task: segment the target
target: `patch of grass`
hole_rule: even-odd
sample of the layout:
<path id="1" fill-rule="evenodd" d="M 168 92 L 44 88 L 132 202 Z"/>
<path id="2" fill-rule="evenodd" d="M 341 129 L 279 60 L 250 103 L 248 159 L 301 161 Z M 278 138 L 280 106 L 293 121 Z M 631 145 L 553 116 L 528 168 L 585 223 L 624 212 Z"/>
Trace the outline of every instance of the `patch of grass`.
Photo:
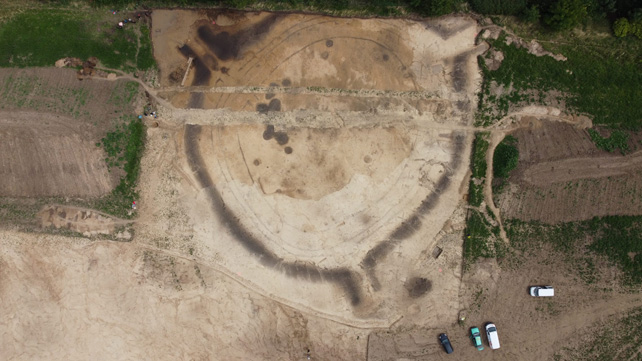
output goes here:
<path id="1" fill-rule="evenodd" d="M 146 25 L 140 25 L 140 45 L 139 50 L 137 56 L 137 68 L 141 70 L 146 70 L 151 69 L 156 67 L 156 62 L 153 56 L 153 52 L 151 39 L 150 30 Z"/>
<path id="2" fill-rule="evenodd" d="M 485 60 L 480 56 L 484 80 L 480 97 L 478 124 L 487 125 L 504 116 L 509 105 L 522 102 L 533 103 L 541 102 L 551 90 L 563 93 L 561 97 L 571 111 L 590 115 L 595 123 L 617 128 L 640 129 L 642 117 L 642 80 L 642 57 L 628 56 L 610 51 L 594 44 L 588 43 L 557 42 L 553 50 L 563 53 L 569 60 L 560 62 L 548 56 L 538 57 L 528 53 L 527 49 L 519 49 L 512 45 L 507 45 L 503 36 L 498 39 L 489 41 L 494 48 L 504 53 L 504 59 L 499 69 L 492 71 L 485 66 Z M 498 98 L 490 94 L 490 85 L 494 83 L 513 91 Z M 618 39 L 608 39 L 613 42 Z"/>
<path id="3" fill-rule="evenodd" d="M 77 57 L 83 59 L 95 56 L 108 68 L 129 69 L 140 64 L 143 70 L 153 66 L 153 58 L 150 59 L 151 47 L 149 36 L 141 38 L 141 46 L 138 63 L 136 59 L 139 35 L 134 27 L 127 27 L 120 30 L 116 29 L 113 20 L 107 21 L 100 16 L 102 12 L 79 9 L 68 10 L 67 9 L 31 9 L 17 14 L 0 26 L 0 67 L 52 66 L 57 60 L 66 57 Z"/>
<path id="4" fill-rule="evenodd" d="M 593 237 L 593 241 L 589 248 L 590 250 L 606 256 L 613 262 L 619 266 L 625 274 L 624 281 L 626 285 L 638 285 L 642 284 L 642 216 L 608 216 L 601 218 L 595 218 L 589 221 L 585 222 Z"/>
<path id="5" fill-rule="evenodd" d="M 504 225 L 512 247 L 526 253 L 544 243 L 552 245 L 553 249 L 564 255 L 569 263 L 587 284 L 595 283 L 599 277 L 595 264 L 595 256 L 603 256 L 621 269 L 623 273 L 621 284 L 627 287 L 637 287 L 642 284 L 642 216 L 609 216 L 605 217 L 596 217 L 588 221 L 564 223 L 555 225 L 549 225 L 537 222 L 525 222 L 513 219 L 505 220 Z"/>
<path id="6" fill-rule="evenodd" d="M 619 149 L 622 154 L 626 154 L 629 149 L 628 142 L 629 134 L 621 130 L 615 130 L 611 132 L 610 136 L 606 138 L 601 136 L 596 130 L 592 129 L 588 129 L 588 132 L 592 140 L 598 148 L 611 152 L 616 151 L 614 150 Z"/>
<path id="7" fill-rule="evenodd" d="M 145 133 L 145 127 L 142 121 L 136 117 L 133 117 L 126 126 L 117 128 L 114 132 L 111 132 L 112 136 L 104 138 L 102 143 L 109 157 L 116 158 L 118 162 L 118 165 L 122 165 L 125 172 L 125 176 L 121 178 L 119 185 L 107 196 L 99 199 L 92 203 L 92 207 L 100 210 L 106 213 L 112 214 L 124 218 L 131 218 L 129 212 L 132 202 L 138 198 L 136 187 L 140 169 L 140 160 L 144 149 Z"/>
<path id="8" fill-rule="evenodd" d="M 471 209 L 468 214 L 464 245 L 464 263 L 466 268 L 481 257 L 486 258 L 493 258 L 495 255 L 491 242 L 491 230 L 492 226 L 485 219 L 481 212 Z"/>
<path id="9" fill-rule="evenodd" d="M 476 136 L 473 145 L 472 178 L 483 179 L 486 175 L 487 166 L 486 159 L 486 153 L 488 149 L 489 145 L 488 139 L 488 132 L 480 132 L 476 134 Z"/>
<path id="10" fill-rule="evenodd" d="M 133 81 L 129 81 L 127 82 L 120 82 L 112 91 L 109 98 L 108 102 L 117 106 L 124 106 L 131 103 L 134 98 L 139 92 L 140 86 L 137 82 Z"/>
<path id="11" fill-rule="evenodd" d="M 488 137 L 488 132 L 481 132 L 477 133 L 473 142 L 473 147 L 471 163 L 471 168 L 472 174 L 469 186 L 468 200 L 469 204 L 476 207 L 480 206 L 483 200 L 483 187 L 487 168 L 486 155 L 489 146 Z"/>
<path id="12" fill-rule="evenodd" d="M 481 204 L 483 200 L 483 187 L 484 186 L 475 184 L 473 180 L 471 180 L 469 186 L 468 200 L 470 205 L 477 207 L 481 206 Z"/>

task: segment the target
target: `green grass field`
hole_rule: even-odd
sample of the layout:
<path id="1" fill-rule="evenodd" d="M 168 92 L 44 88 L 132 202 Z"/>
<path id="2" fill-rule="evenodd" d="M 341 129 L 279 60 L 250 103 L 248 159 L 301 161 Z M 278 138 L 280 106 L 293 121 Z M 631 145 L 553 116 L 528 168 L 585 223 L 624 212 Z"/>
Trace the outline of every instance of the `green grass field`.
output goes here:
<path id="1" fill-rule="evenodd" d="M 92 56 L 97 57 L 105 67 L 132 71 L 137 68 L 143 70 L 149 69 L 155 66 L 149 33 L 149 28 L 142 24 L 132 24 L 122 29 L 116 29 L 116 18 L 112 18 L 104 9 L 89 9 L 73 10 L 61 9 L 33 9 L 19 13 L 0 25 L 0 67 L 27 67 L 52 66 L 59 59 L 66 57 L 77 57 L 84 60 Z"/>

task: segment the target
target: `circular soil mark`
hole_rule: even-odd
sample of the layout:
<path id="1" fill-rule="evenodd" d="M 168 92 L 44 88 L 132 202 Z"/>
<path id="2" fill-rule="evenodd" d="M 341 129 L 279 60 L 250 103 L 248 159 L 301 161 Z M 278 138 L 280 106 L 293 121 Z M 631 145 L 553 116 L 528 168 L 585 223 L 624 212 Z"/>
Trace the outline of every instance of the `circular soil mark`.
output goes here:
<path id="1" fill-rule="evenodd" d="M 326 46 L 328 47 L 332 47 L 333 45 L 333 40 L 327 40 L 326 42 Z"/>
<path id="2" fill-rule="evenodd" d="M 255 159 L 253 162 L 253 163 L 255 166 L 259 166 L 261 163 L 262 162 L 258 159 Z"/>
<path id="3" fill-rule="evenodd" d="M 366 163 L 370 163 L 372 160 L 371 156 L 367 155 L 365 157 L 364 155 L 363 161 Z"/>
<path id="4" fill-rule="evenodd" d="M 383 54 L 383 61 L 388 61 L 389 59 L 389 55 L 387 54 Z"/>
<path id="5" fill-rule="evenodd" d="M 329 55 L 330 54 L 326 51 L 325 51 L 321 53 L 321 58 L 325 60 L 328 59 Z"/>
<path id="6" fill-rule="evenodd" d="M 286 78 L 282 80 L 282 85 L 285 86 L 290 86 L 291 84 L 291 80 L 287 78 Z"/>
<path id="7" fill-rule="evenodd" d="M 288 135 L 285 133 L 281 132 L 277 132 L 273 134 L 276 140 L 279 145 L 284 145 L 288 143 L 289 139 Z"/>
<path id="8" fill-rule="evenodd" d="M 406 282 L 405 287 L 408 291 L 409 297 L 413 298 L 417 298 L 422 296 L 431 290 L 432 286 L 432 282 L 425 278 L 414 277 L 410 279 Z"/>
<path id="9" fill-rule="evenodd" d="M 269 140 L 273 138 L 274 136 L 275 131 L 274 130 L 274 126 L 272 125 L 267 125 L 266 129 L 263 133 L 263 139 L 265 140 Z"/>
<path id="10" fill-rule="evenodd" d="M 290 154 L 294 151 L 293 150 L 292 148 L 288 146 L 289 147 L 285 147 L 284 150 L 286 154 Z"/>

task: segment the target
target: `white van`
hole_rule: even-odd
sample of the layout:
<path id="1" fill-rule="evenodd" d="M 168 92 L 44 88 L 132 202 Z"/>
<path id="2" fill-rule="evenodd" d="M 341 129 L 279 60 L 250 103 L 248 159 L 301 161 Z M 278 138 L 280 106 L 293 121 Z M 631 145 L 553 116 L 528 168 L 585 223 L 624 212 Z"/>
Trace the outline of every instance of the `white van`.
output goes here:
<path id="1" fill-rule="evenodd" d="M 485 327 L 489 345 L 491 349 L 499 349 L 500 347 L 496 325 L 492 323 L 488 323 Z"/>
<path id="2" fill-rule="evenodd" d="M 550 297 L 554 296 L 554 288 L 551 286 L 532 286 L 534 287 L 530 287 L 530 295 L 534 297 Z"/>

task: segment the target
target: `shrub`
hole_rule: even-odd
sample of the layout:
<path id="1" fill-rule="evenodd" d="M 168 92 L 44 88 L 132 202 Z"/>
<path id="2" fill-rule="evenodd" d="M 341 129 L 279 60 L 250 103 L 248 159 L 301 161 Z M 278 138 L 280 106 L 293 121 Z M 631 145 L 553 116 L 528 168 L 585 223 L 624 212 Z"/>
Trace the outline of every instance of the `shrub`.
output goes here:
<path id="1" fill-rule="evenodd" d="M 616 37 L 624 37 L 628 35 L 630 25 L 628 20 L 625 18 L 621 18 L 617 20 L 616 20 L 613 26 L 613 30 Z"/>
<path id="2" fill-rule="evenodd" d="M 569 30 L 580 24 L 588 15 L 587 8 L 582 0 L 559 0 L 550 8 L 550 16 L 544 21 L 551 27 L 558 30 Z"/>
<path id="3" fill-rule="evenodd" d="M 522 14 L 522 17 L 524 21 L 532 23 L 536 23 L 539 22 L 540 18 L 540 14 L 539 7 L 536 5 L 532 5 L 529 7 L 525 8 Z"/>
<path id="4" fill-rule="evenodd" d="M 527 1 L 525 0 L 470 0 L 470 4 L 473 9 L 477 12 L 482 14 L 495 15 L 516 15 L 522 13 L 526 9 Z"/>
<path id="5" fill-rule="evenodd" d="M 510 172 L 517 167 L 519 155 L 519 152 L 515 144 L 518 140 L 510 135 L 505 137 L 505 139 L 500 142 L 495 150 L 493 158 L 493 172 L 495 177 L 500 178 L 507 178 Z"/>

